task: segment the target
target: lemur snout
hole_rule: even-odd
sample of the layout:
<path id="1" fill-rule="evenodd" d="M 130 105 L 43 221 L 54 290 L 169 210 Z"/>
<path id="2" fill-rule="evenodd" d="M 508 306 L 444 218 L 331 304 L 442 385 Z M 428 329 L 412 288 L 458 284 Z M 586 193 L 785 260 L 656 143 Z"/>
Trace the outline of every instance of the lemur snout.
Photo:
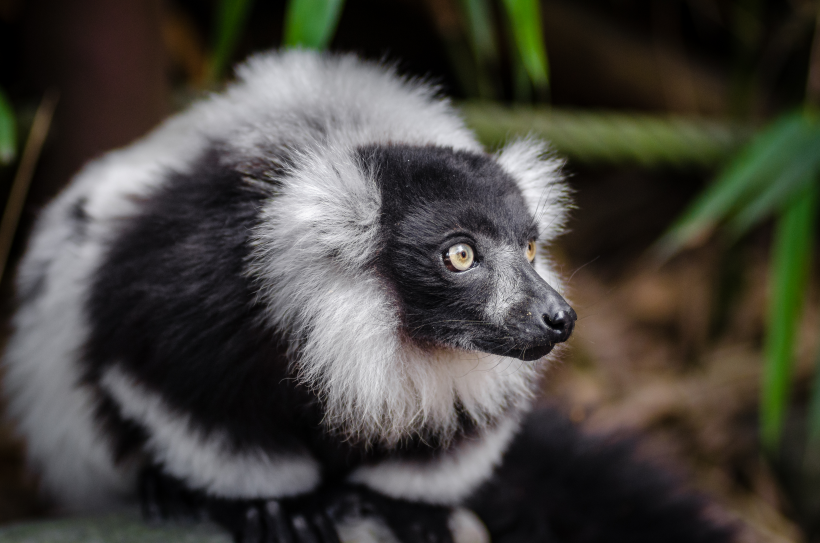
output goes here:
<path id="1" fill-rule="evenodd" d="M 574 328 L 574 325 L 577 318 L 575 311 L 564 302 L 565 308 L 563 306 L 554 313 L 545 313 L 541 316 L 544 322 L 550 333 L 554 338 L 553 343 L 558 343 L 566 341 L 570 336 Z"/>
<path id="2" fill-rule="evenodd" d="M 530 308 L 527 314 L 531 316 L 525 325 L 525 329 L 529 330 L 530 340 L 539 344 L 546 343 L 554 344 L 567 341 L 573 330 L 577 316 L 575 312 L 564 299 L 554 290 L 543 282 L 541 296 L 530 301 Z"/>

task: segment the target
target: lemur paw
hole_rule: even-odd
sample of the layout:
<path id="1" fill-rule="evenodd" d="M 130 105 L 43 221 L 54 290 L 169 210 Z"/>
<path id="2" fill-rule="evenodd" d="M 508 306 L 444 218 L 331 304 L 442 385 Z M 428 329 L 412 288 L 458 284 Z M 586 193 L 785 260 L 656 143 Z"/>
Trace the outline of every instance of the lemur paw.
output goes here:
<path id="1" fill-rule="evenodd" d="M 324 488 L 316 493 L 296 498 L 261 500 L 250 500 L 218 498 L 187 489 L 182 482 L 165 475 L 157 467 L 144 470 L 140 480 L 140 490 L 143 514 L 147 521 L 174 519 L 211 520 L 227 529 L 233 535 L 235 543 L 340 543 L 340 532 L 346 540 L 381 542 L 394 541 L 401 543 L 486 543 L 488 536 L 481 536 L 482 525 L 475 536 L 469 522 L 466 529 L 459 509 L 393 499 L 359 486 L 341 485 Z"/>
<path id="2" fill-rule="evenodd" d="M 392 536 L 384 538 L 370 536 L 373 540 L 397 541 L 401 543 L 453 543 L 454 539 L 450 523 L 452 508 L 425 504 L 390 498 L 362 487 L 346 486 L 330 494 L 328 511 L 342 532 L 346 532 L 346 527 L 369 521 L 386 529 Z M 348 540 L 371 540 L 354 530 Z M 374 531 L 379 531 L 377 526 Z"/>
<path id="3" fill-rule="evenodd" d="M 187 489 L 182 482 L 165 475 L 157 468 L 146 468 L 140 476 L 140 494 L 143 516 L 150 522 L 174 519 L 199 520 L 211 520 L 227 529 L 233 535 L 235 543 L 340 543 L 333 521 L 327 511 L 326 503 L 313 496 L 289 499 L 249 500 L 217 498 Z"/>
<path id="4" fill-rule="evenodd" d="M 232 532 L 236 543 L 339 543 L 339 539 L 333 522 L 322 508 L 313 506 L 300 500 L 235 501 L 221 500 L 213 500 L 208 504 L 209 516 Z"/>

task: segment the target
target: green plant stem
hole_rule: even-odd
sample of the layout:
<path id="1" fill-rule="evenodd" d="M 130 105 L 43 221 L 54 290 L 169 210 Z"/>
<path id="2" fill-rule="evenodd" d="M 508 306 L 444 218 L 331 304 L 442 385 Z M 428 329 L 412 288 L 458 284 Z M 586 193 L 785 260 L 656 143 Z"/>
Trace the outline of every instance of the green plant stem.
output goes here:
<path id="1" fill-rule="evenodd" d="M 16 155 L 16 123 L 13 109 L 2 90 L 0 90 L 0 165 L 5 165 L 11 163 L 14 159 Z"/>
<path id="2" fill-rule="evenodd" d="M 503 4 L 506 10 L 514 40 L 523 65 L 532 82 L 536 87 L 545 89 L 549 87 L 549 68 L 546 49 L 543 37 L 540 6 L 537 0 L 503 0 Z"/>
<path id="3" fill-rule="evenodd" d="M 509 107 L 490 102 L 472 101 L 459 104 L 466 121 L 485 145 L 492 147 L 501 145 L 512 137 L 530 134 L 549 140 L 553 148 L 573 161 L 591 165 L 608 165 L 654 167 L 705 168 L 712 167 L 749 138 L 750 129 L 717 120 L 713 120 L 607 111 L 582 111 L 520 105 Z"/>
<path id="4" fill-rule="evenodd" d="M 343 0 L 290 0 L 288 6 L 285 18 L 285 27 L 283 45 L 290 47 L 303 47 L 322 50 L 326 48 L 333 36 L 340 17 L 343 4 Z"/>
<path id="5" fill-rule="evenodd" d="M 221 0 L 217 13 L 217 30 L 209 76 L 211 81 L 217 81 L 222 77 L 225 70 L 231 61 L 240 35 L 244 27 L 252 5 L 252 0 Z"/>
<path id="6" fill-rule="evenodd" d="M 7 260 L 27 196 L 29 187 L 45 140 L 50 129 L 52 117 L 58 101 L 58 92 L 52 89 L 45 94 L 37 110 L 23 150 L 6 204 L 0 222 L 0 281 L 6 270 Z"/>
<path id="7" fill-rule="evenodd" d="M 476 81 L 479 96 L 483 99 L 493 99 L 497 94 L 494 79 L 489 72 L 497 66 L 498 60 L 498 49 L 496 39 L 491 6 L 489 0 L 461 0 L 461 7 L 466 16 L 470 38 L 470 43 L 475 65 Z"/>
<path id="8" fill-rule="evenodd" d="M 794 345 L 799 317 L 803 306 L 812 246 L 818 191 L 817 183 L 811 183 L 798 193 L 785 207 L 778 218 L 772 255 L 770 286 L 771 295 L 765 344 L 765 364 L 762 387 L 761 408 L 761 438 L 764 451 L 771 457 L 776 457 L 788 405 L 793 365 Z"/>
<path id="9" fill-rule="evenodd" d="M 815 373 L 808 412 L 806 457 L 820 455 L 820 349 L 818 349 L 815 364 Z M 810 57 L 806 88 L 806 104 L 809 114 L 817 114 L 817 109 L 820 105 L 820 5 L 818 5 L 815 28 Z"/>

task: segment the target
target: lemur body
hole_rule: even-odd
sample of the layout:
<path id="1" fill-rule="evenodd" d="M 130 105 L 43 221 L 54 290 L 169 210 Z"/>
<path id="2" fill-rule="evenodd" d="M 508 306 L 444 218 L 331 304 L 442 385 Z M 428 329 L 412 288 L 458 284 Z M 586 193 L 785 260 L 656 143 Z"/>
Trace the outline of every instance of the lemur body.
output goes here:
<path id="1" fill-rule="evenodd" d="M 445 543 L 458 536 L 451 507 L 466 505 L 482 516 L 495 543 L 685 542 L 726 543 L 729 532 L 704 519 L 702 504 L 633 460 L 629 449 L 586 439 L 544 411 L 526 417 L 545 357 L 571 334 L 576 315 L 561 296 L 561 282 L 547 254 L 534 254 L 563 231 L 568 194 L 559 174 L 560 165 L 537 140 L 518 140 L 488 155 L 445 101 L 428 85 L 399 78 L 389 69 L 348 57 L 296 52 L 256 56 L 238 70 L 239 82 L 172 118 L 142 140 L 90 163 L 41 215 L 18 273 L 18 308 L 4 359 L 6 397 L 45 491 L 66 511 L 100 511 L 131 502 L 139 491 L 149 517 L 207 513 L 245 543 L 337 543 L 336 527 L 348 517 L 376 520 L 385 541 Z"/>
<path id="2" fill-rule="evenodd" d="M 495 155 L 486 154 L 452 109 L 426 84 L 401 79 L 387 69 L 348 58 L 291 52 L 258 56 L 239 69 L 239 82 L 170 120 L 140 142 L 91 162 L 42 215 L 18 274 L 20 307 L 5 358 L 7 395 L 45 489 L 66 508 L 80 510 L 107 508 L 134 494 L 138 472 L 148 464 L 192 491 L 223 500 L 281 499 L 307 494 L 331 480 L 357 484 L 392 498 L 446 506 L 458 504 L 488 478 L 527 411 L 544 355 L 570 335 L 575 315 L 560 295 L 549 259 L 533 251 L 559 234 L 564 221 L 566 190 L 558 174 L 559 165 L 538 141 L 517 141 Z"/>

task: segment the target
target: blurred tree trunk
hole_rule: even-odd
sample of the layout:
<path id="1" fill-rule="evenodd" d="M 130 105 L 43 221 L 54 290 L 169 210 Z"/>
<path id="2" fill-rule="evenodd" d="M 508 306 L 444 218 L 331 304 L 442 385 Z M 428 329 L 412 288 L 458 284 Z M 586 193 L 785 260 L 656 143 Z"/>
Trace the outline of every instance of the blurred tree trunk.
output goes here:
<path id="1" fill-rule="evenodd" d="M 24 56 L 28 79 L 35 90 L 57 89 L 60 96 L 51 135 L 32 186 L 28 208 L 39 208 L 57 193 L 86 161 L 110 149 L 124 145 L 145 133 L 167 114 L 169 93 L 161 31 L 163 0 L 27 0 L 24 15 Z"/>

